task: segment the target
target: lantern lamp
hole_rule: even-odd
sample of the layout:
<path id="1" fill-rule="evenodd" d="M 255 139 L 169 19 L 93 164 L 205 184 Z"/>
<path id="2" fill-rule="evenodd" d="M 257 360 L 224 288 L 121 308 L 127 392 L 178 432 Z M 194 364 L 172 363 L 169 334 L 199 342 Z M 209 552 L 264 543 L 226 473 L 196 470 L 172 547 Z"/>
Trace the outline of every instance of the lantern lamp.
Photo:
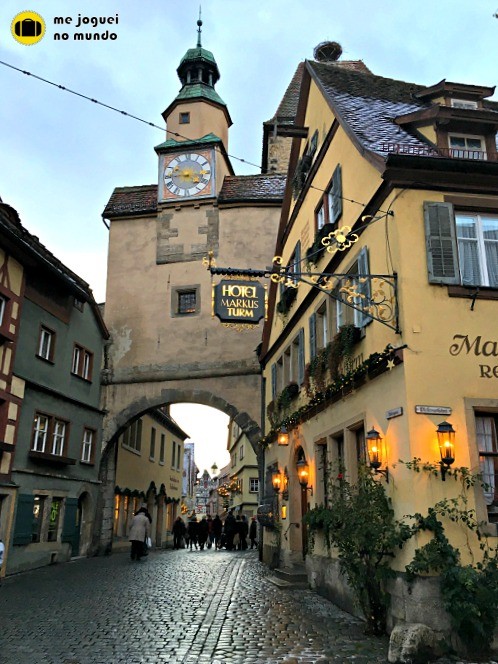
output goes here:
<path id="1" fill-rule="evenodd" d="M 313 486 L 308 487 L 309 472 L 309 468 L 308 464 L 304 458 L 301 458 L 296 464 L 299 482 L 302 488 L 309 490 L 311 495 L 313 495 Z"/>
<path id="2" fill-rule="evenodd" d="M 438 425 L 437 430 L 436 429 L 441 459 L 440 464 L 442 481 L 445 481 L 445 476 L 447 471 L 454 462 L 455 460 L 455 432 L 450 422 L 444 421 Z"/>
<path id="3" fill-rule="evenodd" d="M 277 495 L 280 491 L 282 483 L 282 477 L 280 472 L 277 467 L 272 473 L 272 485 L 274 490 Z"/>
<path id="4" fill-rule="evenodd" d="M 383 463 L 383 440 L 378 431 L 373 428 L 366 434 L 367 449 L 369 460 L 369 465 L 371 469 L 373 469 L 376 474 L 381 474 L 385 476 L 387 482 L 389 481 L 388 472 L 388 468 L 382 469 L 381 467 Z"/>
<path id="5" fill-rule="evenodd" d="M 289 444 L 289 435 L 288 431 L 286 427 L 282 425 L 278 434 L 277 440 L 278 444 L 278 445 L 282 445 L 285 446 Z"/>

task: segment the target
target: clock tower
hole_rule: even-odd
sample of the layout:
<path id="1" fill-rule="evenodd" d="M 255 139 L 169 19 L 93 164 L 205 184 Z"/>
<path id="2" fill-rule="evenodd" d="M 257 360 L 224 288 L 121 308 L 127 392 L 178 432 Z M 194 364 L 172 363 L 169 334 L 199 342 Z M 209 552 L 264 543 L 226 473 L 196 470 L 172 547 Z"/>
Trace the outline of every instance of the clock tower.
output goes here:
<path id="1" fill-rule="evenodd" d="M 225 103 L 215 90 L 215 85 L 220 76 L 217 64 L 212 53 L 201 46 L 201 31 L 202 21 L 199 17 L 197 46 L 187 50 L 176 71 L 183 86 L 178 95 L 162 114 L 167 126 L 167 140 L 155 148 L 159 158 L 158 203 L 167 203 L 214 197 L 218 194 L 226 175 L 233 175 L 233 171 L 226 152 L 228 145 L 228 130 L 232 122 Z"/>

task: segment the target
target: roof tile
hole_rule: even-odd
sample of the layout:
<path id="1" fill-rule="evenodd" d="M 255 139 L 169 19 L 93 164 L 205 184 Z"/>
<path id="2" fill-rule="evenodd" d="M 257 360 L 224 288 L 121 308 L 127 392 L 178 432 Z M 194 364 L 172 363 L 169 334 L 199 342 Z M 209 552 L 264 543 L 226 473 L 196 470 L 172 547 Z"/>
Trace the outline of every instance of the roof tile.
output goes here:
<path id="1" fill-rule="evenodd" d="M 281 174 L 260 174 L 256 175 L 236 176 L 226 176 L 218 198 L 220 203 L 241 202 L 281 202 L 284 193 L 286 176 Z"/>
<path id="2" fill-rule="evenodd" d="M 107 204 L 102 216 L 108 218 L 149 213 L 155 213 L 157 210 L 158 185 L 150 185 L 115 188 L 108 203 Z"/>

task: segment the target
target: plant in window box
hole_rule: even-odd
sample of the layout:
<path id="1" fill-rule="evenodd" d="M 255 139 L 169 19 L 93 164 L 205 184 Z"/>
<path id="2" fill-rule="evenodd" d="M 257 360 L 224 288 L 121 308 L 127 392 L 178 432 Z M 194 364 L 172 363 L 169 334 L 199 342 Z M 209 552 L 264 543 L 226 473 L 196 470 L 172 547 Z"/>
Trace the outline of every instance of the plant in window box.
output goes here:
<path id="1" fill-rule="evenodd" d="M 298 396 L 299 392 L 299 385 L 295 382 L 291 382 L 284 388 L 278 397 L 277 402 L 279 409 L 284 410 L 289 407 L 292 401 Z"/>
<path id="2" fill-rule="evenodd" d="M 307 263 L 316 266 L 325 251 L 325 247 L 322 243 L 322 239 L 328 235 L 334 228 L 334 224 L 327 223 L 322 226 L 317 232 L 314 239 L 313 243 L 308 249 L 306 253 Z"/>
<path id="3" fill-rule="evenodd" d="M 297 296 L 297 288 L 288 287 L 283 289 L 280 300 L 277 305 L 276 309 L 279 314 L 286 315 L 290 309 Z"/>
<path id="4" fill-rule="evenodd" d="M 297 198 L 304 185 L 309 171 L 311 167 L 312 161 L 312 156 L 309 154 L 305 154 L 299 161 L 296 168 L 292 181 L 292 189 L 293 197 Z"/>

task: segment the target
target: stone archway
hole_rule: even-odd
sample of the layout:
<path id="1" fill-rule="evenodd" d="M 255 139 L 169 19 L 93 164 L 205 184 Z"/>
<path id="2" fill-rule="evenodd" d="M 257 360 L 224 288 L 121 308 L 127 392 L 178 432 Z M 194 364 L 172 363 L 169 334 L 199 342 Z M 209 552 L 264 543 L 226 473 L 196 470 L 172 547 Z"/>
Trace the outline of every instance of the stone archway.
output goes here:
<path id="1" fill-rule="evenodd" d="M 110 552 L 112 544 L 114 507 L 114 495 L 116 468 L 115 464 L 117 440 L 128 424 L 150 410 L 166 404 L 183 403 L 192 403 L 209 406 L 223 412 L 236 421 L 247 437 L 256 453 L 261 472 L 263 458 L 261 448 L 257 445 L 262 433 L 259 425 L 247 411 L 237 409 L 242 407 L 240 387 L 232 393 L 235 397 L 238 393 L 237 405 L 228 401 L 225 397 L 217 395 L 206 389 L 201 389 L 164 387 L 154 390 L 146 390 L 143 383 L 133 385 L 141 390 L 127 390 L 128 394 L 136 392 L 134 400 L 127 404 L 118 412 L 109 412 L 104 421 L 104 440 L 99 475 L 101 481 L 100 506 L 98 513 L 101 519 L 96 529 L 94 544 L 94 552 L 103 553 Z M 114 388 L 114 398 L 117 403 L 116 392 Z M 252 401 L 244 402 L 254 405 Z"/>

